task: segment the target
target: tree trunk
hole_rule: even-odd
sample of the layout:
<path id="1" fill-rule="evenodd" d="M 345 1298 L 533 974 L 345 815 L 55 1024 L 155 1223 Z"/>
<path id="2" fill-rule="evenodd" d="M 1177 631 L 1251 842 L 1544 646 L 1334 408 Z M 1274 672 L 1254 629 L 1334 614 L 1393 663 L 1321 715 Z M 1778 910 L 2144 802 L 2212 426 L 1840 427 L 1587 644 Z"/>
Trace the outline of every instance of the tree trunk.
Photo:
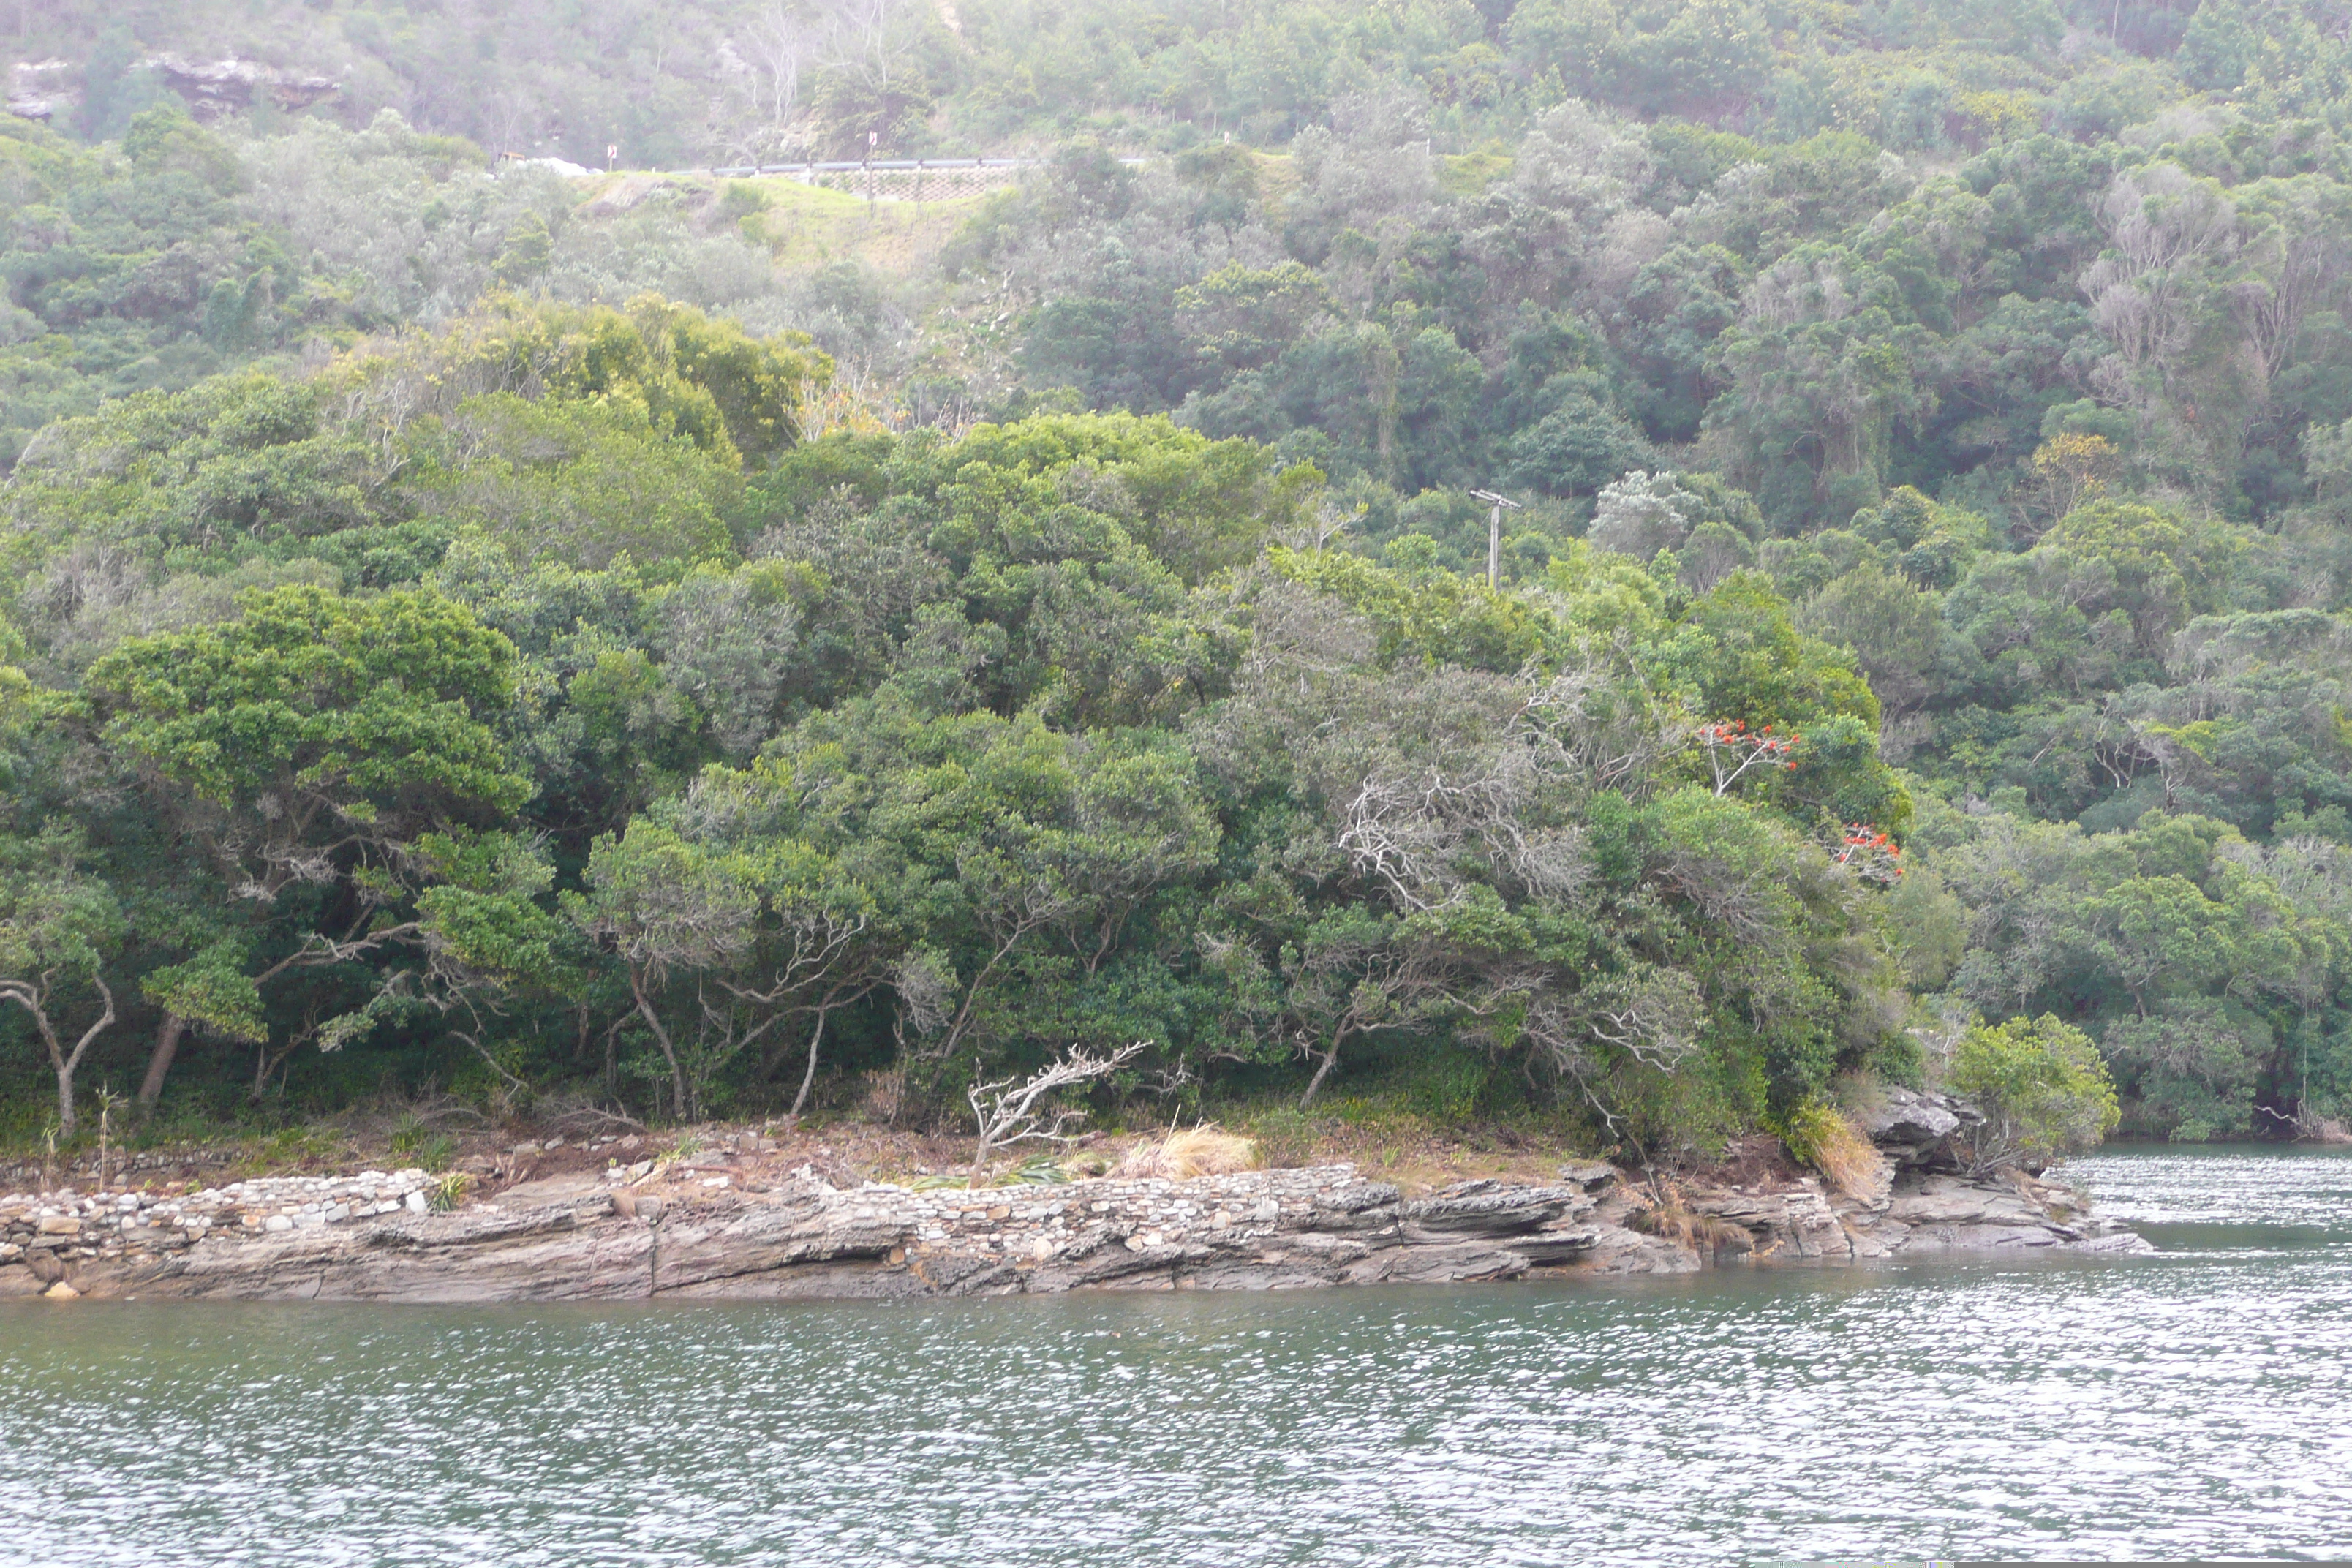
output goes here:
<path id="1" fill-rule="evenodd" d="M 645 1017 L 664 1054 L 671 1073 L 673 1094 L 673 1113 L 681 1121 L 686 1121 L 688 1101 L 687 1086 L 682 1068 L 668 1033 L 652 1006 L 637 977 L 632 973 L 632 989 L 641 1016 Z"/>
<path id="2" fill-rule="evenodd" d="M 820 1008 L 810 1043 L 803 1079 L 789 1114 L 795 1122 L 800 1116 L 810 1093 L 819 1058 L 819 1047 L 830 1010 Z"/>
<path id="3" fill-rule="evenodd" d="M 105 1003 L 101 1014 L 82 1034 L 70 1052 L 65 1050 L 45 1009 L 17 997 L 18 1005 L 26 1006 L 47 1047 L 58 1078 L 60 1137 L 71 1138 L 76 1130 L 74 1075 L 94 1040 L 112 1025 L 117 1017 L 113 994 L 101 977 L 92 975 L 92 983 Z"/>
<path id="4" fill-rule="evenodd" d="M 1311 1104 L 1336 1062 L 1339 1044 L 1335 1041 L 1329 1049 L 1321 1055 L 1319 1065 L 1299 1102 L 1299 1108 L 1303 1110 Z"/>
<path id="5" fill-rule="evenodd" d="M 154 1111 L 185 1027 L 185 1020 L 177 1015 L 166 1013 L 161 1021 L 148 1066 L 135 1101 L 138 1112 L 142 1118 Z"/>

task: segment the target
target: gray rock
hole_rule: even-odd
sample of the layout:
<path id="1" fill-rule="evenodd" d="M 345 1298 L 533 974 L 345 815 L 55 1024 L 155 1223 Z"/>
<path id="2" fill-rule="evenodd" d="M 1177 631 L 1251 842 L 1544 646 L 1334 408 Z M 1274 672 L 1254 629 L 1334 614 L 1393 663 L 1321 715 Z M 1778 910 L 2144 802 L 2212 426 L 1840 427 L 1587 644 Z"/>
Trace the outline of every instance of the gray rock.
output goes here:
<path id="1" fill-rule="evenodd" d="M 1581 1181 L 1532 1187 L 1480 1180 L 1413 1200 L 1337 1167 L 1207 1177 L 1190 1183 L 1139 1181 L 1083 1183 L 1045 1198 L 869 1187 L 840 1192 L 813 1176 L 788 1177 L 758 1193 L 687 1187 L 683 1197 L 548 1186 L 545 1203 L 480 1205 L 448 1214 L 408 1212 L 268 1234 L 235 1224 L 169 1247 L 125 1246 L 122 1256 L 91 1259 L 78 1247 L 26 1251 L 25 1265 L 0 1265 L 0 1294 L 28 1294 L 65 1278 L 84 1295 L 405 1301 L 693 1299 L 909 1298 L 1078 1289 L 1273 1289 L 1387 1281 L 1459 1282 L 1550 1273 L 1680 1273 L 1716 1263 L 1836 1262 L 1955 1249 L 2128 1251 L 2145 1245 L 2088 1215 L 2077 1194 L 2025 1177 L 1904 1176 L 1883 1214 L 1810 1186 L 1761 1194 L 1685 1187 L 1682 1202 L 1705 1220 L 1690 1246 L 1629 1228 L 1643 1196 L 1609 1183 L 1597 1196 Z"/>
<path id="2" fill-rule="evenodd" d="M 1563 1165 L 1558 1173 L 1561 1180 L 1578 1186 L 1586 1194 L 1597 1195 L 1617 1185 L 1620 1180 L 1620 1173 L 1612 1166 L 1601 1161 L 1583 1161 Z"/>
<path id="3" fill-rule="evenodd" d="M 1394 1205 L 1400 1196 L 1399 1190 L 1391 1184 L 1381 1183 L 1349 1183 L 1314 1198 L 1314 1208 L 1319 1212 L 1337 1215 L 1354 1214 Z"/>
<path id="4" fill-rule="evenodd" d="M 1718 1255 L 1745 1253 L 1755 1258 L 1845 1259 L 1853 1256 L 1853 1245 L 1833 1206 L 1822 1193 L 1808 1189 L 1760 1194 L 1696 1188 L 1685 1192 L 1685 1201 L 1693 1213 L 1738 1228 L 1748 1239 L 1743 1247 L 1738 1237 L 1717 1233 L 1712 1247 Z"/>
<path id="5" fill-rule="evenodd" d="M 1903 1169 L 1921 1169 L 1937 1162 L 1948 1139 L 1963 1126 L 1982 1120 L 1973 1110 L 1941 1094 L 1924 1094 L 1892 1086 L 1879 1103 L 1853 1117 L 1858 1129 Z"/>
<path id="6" fill-rule="evenodd" d="M 1408 1236 L 1443 1237 L 1464 1234 L 1500 1237 L 1517 1236 L 1539 1228 L 1565 1216 L 1591 1212 L 1596 1204 L 1580 1188 L 1559 1187 L 1536 1188 L 1501 1187 L 1490 1180 L 1465 1184 L 1423 1199 L 1402 1204 L 1397 1212 Z"/>

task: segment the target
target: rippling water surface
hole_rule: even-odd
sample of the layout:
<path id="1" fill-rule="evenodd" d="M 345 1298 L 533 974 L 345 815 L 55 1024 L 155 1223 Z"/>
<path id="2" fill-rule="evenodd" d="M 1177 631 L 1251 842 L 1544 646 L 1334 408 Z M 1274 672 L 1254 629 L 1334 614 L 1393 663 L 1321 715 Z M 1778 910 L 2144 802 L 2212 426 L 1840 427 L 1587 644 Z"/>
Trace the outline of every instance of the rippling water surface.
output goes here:
<path id="1" fill-rule="evenodd" d="M 2245 1152 L 2102 1154 L 2070 1170 L 2167 1249 L 2146 1259 L 1713 1274 L 1687 1280 L 1242 1296 L 1094 1296 L 915 1305 L 458 1309 L 17 1303 L 0 1312 L 0 1563 L 125 1564 L 1568 1564 L 1956 1554 L 1997 1558 L 2352 1557 L 2352 1157 Z"/>

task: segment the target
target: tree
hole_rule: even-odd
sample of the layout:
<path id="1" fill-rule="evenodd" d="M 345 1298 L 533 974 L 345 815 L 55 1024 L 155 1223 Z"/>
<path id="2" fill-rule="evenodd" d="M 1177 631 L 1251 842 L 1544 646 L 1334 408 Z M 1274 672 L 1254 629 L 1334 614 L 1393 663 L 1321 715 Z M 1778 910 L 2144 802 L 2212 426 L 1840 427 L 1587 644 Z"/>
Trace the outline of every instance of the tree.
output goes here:
<path id="1" fill-rule="evenodd" d="M 2136 1012 L 2147 1017 L 2153 999 L 2172 988 L 2196 990 L 2229 968 L 2229 923 L 2225 910 L 2186 877 L 2134 877 L 2081 907 L 2088 945 L 2102 964 L 2130 996 Z"/>
<path id="2" fill-rule="evenodd" d="M 847 704 L 801 725 L 779 745 L 769 788 L 800 804 L 772 816 L 762 831 L 788 837 L 839 868 L 827 875 L 872 897 L 877 956 L 888 964 L 897 1033 L 919 1080 L 953 1071 L 976 1052 L 1077 1027 L 1077 994 L 1108 989 L 1121 939 L 1154 900 L 1213 863 L 1218 834 L 1189 757 L 1161 738 L 1057 733 L 1033 710 L 1010 721 L 984 713 L 924 717 L 889 687 L 871 701 Z M 1149 1021 L 1115 1014 L 1105 1028 Z"/>
<path id="3" fill-rule="evenodd" d="M 1229 989 L 1229 1025 L 1274 1058 L 1293 1054 L 1316 1065 L 1298 1103 L 1303 1110 L 1313 1103 L 1349 1044 L 1380 1029 L 1412 1030 L 1436 1021 L 1451 1002 L 1455 971 L 1445 945 L 1423 922 L 1419 926 L 1357 907 L 1340 906 L 1311 921 L 1268 960 L 1256 945 L 1212 932 L 1202 938 L 1203 957 Z"/>
<path id="4" fill-rule="evenodd" d="M 1954 1090 L 1979 1102 L 1987 1121 L 1970 1133 L 1973 1163 L 1980 1171 L 2012 1163 L 2037 1172 L 2067 1154 L 2093 1147 L 2117 1124 L 2120 1110 L 2107 1072 L 2089 1037 L 2079 1029 L 2046 1013 L 2040 1019 L 2011 1018 L 1998 1026 L 1971 1027 L 1956 1048 L 1948 1082 Z"/>
<path id="5" fill-rule="evenodd" d="M 676 1041 L 656 1002 L 676 973 L 708 971 L 739 959 L 751 945 L 760 902 L 757 868 L 745 855 L 709 850 L 656 824 L 639 818 L 624 834 L 601 836 L 591 847 L 583 892 L 569 893 L 562 901 L 566 917 L 584 934 L 614 952 L 625 969 L 634 1007 L 653 1036 L 669 1068 L 673 1114 L 685 1120 L 697 1107 Z"/>
<path id="6" fill-rule="evenodd" d="M 399 593 L 364 601 L 298 586 L 248 596 L 237 619 L 197 630 L 129 640 L 91 667 L 80 700 L 100 742 L 131 764 L 180 833 L 201 848 L 229 892 L 266 925 L 291 888 L 333 889 L 345 910 L 334 927 L 292 931 L 291 949 L 241 984 L 227 970 L 247 938 L 235 932 L 206 947 L 204 957 L 157 976 L 149 994 L 165 1013 L 140 1100 L 152 1107 L 182 1033 L 172 1020 L 207 1022 L 236 1037 L 253 1038 L 260 1004 L 245 993 L 292 970 L 346 963 L 416 936 L 416 922 L 388 913 L 402 896 L 404 849 L 425 828 L 469 815 L 502 816 L 521 805 L 532 784 L 513 768 L 488 721 L 513 699 L 513 646 L 459 605 L 432 595 Z"/>
<path id="7" fill-rule="evenodd" d="M 237 618 L 218 626 L 130 641 L 92 667 L 82 695 L 101 742 L 133 763 L 211 853 L 237 896 L 267 904 L 296 882 L 332 880 L 343 856 L 377 853 L 440 815 L 474 808 L 509 812 L 529 796 L 530 781 L 513 773 L 486 719 L 512 699 L 513 646 L 458 605 L 428 594 L 399 593 L 363 601 L 297 586 L 249 597 Z"/>
<path id="8" fill-rule="evenodd" d="M 520 560 L 544 556 L 577 567 L 604 570 L 625 556 L 654 574 L 674 578 L 697 563 L 722 559 L 732 547 L 723 519 L 740 489 L 740 479 L 723 460 L 683 432 L 665 431 L 646 403 L 625 396 L 604 401 L 548 397 L 536 402 L 503 391 L 467 400 L 452 411 L 447 426 L 470 449 L 468 461 L 437 476 L 421 475 L 413 489 L 425 508 L 456 526 L 473 525 Z"/>
<path id="9" fill-rule="evenodd" d="M 249 956 L 238 935 L 215 939 L 186 961 L 156 967 L 141 979 L 141 992 L 160 1012 L 157 1034 L 134 1103 L 141 1116 L 154 1110 L 185 1032 L 192 1026 L 226 1039 L 260 1046 L 268 1038 L 257 982 L 248 971 Z"/>
<path id="10" fill-rule="evenodd" d="M 55 1072 L 59 1131 L 69 1139 L 77 1130 L 75 1075 L 91 1047 L 118 1019 L 115 997 L 103 974 L 108 957 L 127 931 L 112 889 L 79 868 L 82 847 L 76 834 L 53 828 L 36 837 L 0 836 L 0 999 L 23 1010 L 39 1038 Z M 98 1008 L 75 1030 L 78 996 L 94 991 Z"/>
<path id="11" fill-rule="evenodd" d="M 1920 705 L 1931 689 L 1927 677 L 1937 653 L 1944 625 L 1937 599 L 1903 576 L 1865 563 L 1823 587 L 1801 605 L 1797 620 L 1805 630 L 1849 648 L 1887 717 L 1896 717 Z"/>
<path id="12" fill-rule="evenodd" d="M 436 1010 L 511 1094 L 525 1094 L 530 1088 L 494 1049 L 492 1021 L 511 998 L 563 990 L 576 997 L 585 992 L 587 977 L 563 948 L 566 923 L 544 906 L 555 874 L 542 843 L 513 833 L 475 833 L 461 828 L 421 837 L 412 856 L 434 881 L 415 898 L 418 934 L 425 957 L 421 972 L 394 977 L 386 990 L 401 989 Z M 585 1002 L 581 1005 L 583 1035 L 586 1030 Z"/>
<path id="13" fill-rule="evenodd" d="M 1535 425 L 1513 437 L 1509 448 L 1511 469 L 1517 481 L 1554 495 L 1594 494 L 1629 472 L 1643 469 L 1653 456 L 1648 442 L 1630 420 L 1581 392 L 1573 394 Z"/>

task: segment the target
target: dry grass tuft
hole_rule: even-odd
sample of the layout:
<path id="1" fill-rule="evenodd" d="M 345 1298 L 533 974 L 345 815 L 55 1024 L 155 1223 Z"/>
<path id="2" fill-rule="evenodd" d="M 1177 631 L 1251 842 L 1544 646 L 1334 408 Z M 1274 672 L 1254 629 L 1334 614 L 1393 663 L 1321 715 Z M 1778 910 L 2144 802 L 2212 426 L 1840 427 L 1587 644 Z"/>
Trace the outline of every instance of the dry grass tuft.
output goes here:
<path id="1" fill-rule="evenodd" d="M 1785 1137 L 1792 1152 L 1821 1173 L 1834 1189 L 1850 1197 L 1867 1200 L 1885 1196 L 1892 1169 L 1885 1158 L 1846 1116 L 1828 1106 L 1814 1104 L 1801 1107 L 1790 1114 Z"/>
<path id="2" fill-rule="evenodd" d="M 1209 1123 L 1189 1129 L 1173 1131 L 1159 1142 L 1140 1143 L 1128 1152 L 1110 1174 L 1118 1178 L 1153 1178 L 1175 1180 L 1259 1169 L 1262 1164 L 1259 1149 L 1252 1140 L 1224 1131 Z"/>
<path id="3" fill-rule="evenodd" d="M 1743 1226 L 1717 1217 L 1696 1213 L 1677 1201 L 1669 1201 L 1633 1213 L 1627 1219 L 1628 1226 L 1692 1250 L 1746 1252 L 1754 1249 L 1754 1237 Z"/>
<path id="4" fill-rule="evenodd" d="M 1834 1188 L 1848 1197 L 1865 1200 L 1884 1196 L 1892 1173 L 1888 1160 L 1866 1139 L 1846 1125 L 1844 1137 L 1816 1147 L 1813 1162 Z"/>
<path id="5" fill-rule="evenodd" d="M 1894 1174 L 1894 1166 L 1858 1132 L 1847 1142 L 1838 1142 L 1813 1152 L 1813 1162 L 1833 1186 L 1851 1199 L 1882 1199 Z"/>

